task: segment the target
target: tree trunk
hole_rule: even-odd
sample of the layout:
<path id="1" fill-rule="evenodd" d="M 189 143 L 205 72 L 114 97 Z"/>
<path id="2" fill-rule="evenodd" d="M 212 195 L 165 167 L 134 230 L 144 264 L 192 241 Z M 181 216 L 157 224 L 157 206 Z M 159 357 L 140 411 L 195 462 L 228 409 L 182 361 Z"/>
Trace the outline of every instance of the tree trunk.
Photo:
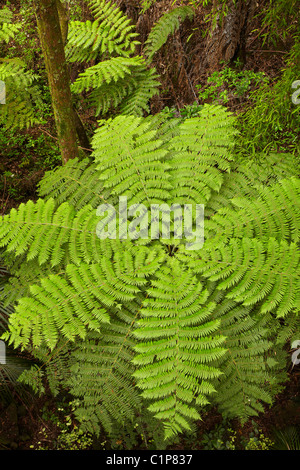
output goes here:
<path id="1" fill-rule="evenodd" d="M 216 21 L 214 22 L 207 40 L 206 47 L 204 55 L 205 59 L 205 68 L 209 74 L 219 69 L 221 60 L 231 64 L 238 58 L 245 64 L 246 58 L 246 42 L 249 31 L 249 25 L 254 13 L 255 5 L 254 0 L 229 0 L 227 14 L 223 16 L 222 11 L 223 6 L 218 0 L 214 0 L 213 5 L 213 11 L 216 15 Z"/>
<path id="2" fill-rule="evenodd" d="M 77 138 L 70 86 L 68 69 L 65 57 L 64 47 L 57 6 L 56 0 L 34 0 L 38 29 L 46 67 L 50 89 L 59 145 L 63 163 L 65 163 L 72 158 L 78 157 L 78 151 Z"/>

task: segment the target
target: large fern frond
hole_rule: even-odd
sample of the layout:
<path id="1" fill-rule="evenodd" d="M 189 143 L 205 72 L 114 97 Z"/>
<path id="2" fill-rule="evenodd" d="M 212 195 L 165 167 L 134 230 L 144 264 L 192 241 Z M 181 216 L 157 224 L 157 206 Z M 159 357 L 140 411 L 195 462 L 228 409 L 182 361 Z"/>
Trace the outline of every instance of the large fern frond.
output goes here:
<path id="1" fill-rule="evenodd" d="M 125 301 L 133 301 L 139 290 L 147 281 L 148 276 L 157 270 L 164 257 L 163 253 L 148 251 L 146 247 L 141 247 L 138 253 L 134 256 L 126 250 L 115 253 L 114 258 L 110 259 L 103 256 L 98 264 L 89 264 L 81 263 L 77 265 L 68 264 L 63 273 L 49 275 L 41 279 L 39 285 L 30 285 L 30 297 L 21 298 L 10 317 L 11 328 L 9 333 L 3 336 L 16 346 L 24 347 L 31 344 L 35 347 L 45 344 L 52 350 L 61 336 L 73 342 L 76 337 L 85 338 L 88 329 L 98 331 L 102 324 L 110 321 L 109 308 Z"/>
<path id="2" fill-rule="evenodd" d="M 99 178 L 100 174 L 96 167 L 96 164 L 88 158 L 81 160 L 75 159 L 71 159 L 63 166 L 59 166 L 52 170 L 46 172 L 44 176 L 38 184 L 38 195 L 45 200 L 53 199 L 56 207 L 65 202 L 67 202 L 79 210 L 87 205 L 91 205 L 94 209 L 104 202 L 107 202 L 108 194 L 103 189 L 103 185 Z"/>
<path id="3" fill-rule="evenodd" d="M 117 108 L 121 103 L 121 112 L 129 114 L 141 115 L 145 110 L 148 111 L 148 102 L 157 91 L 160 84 L 157 80 L 158 76 L 153 68 L 148 70 L 142 57 L 138 56 L 132 58 L 128 58 L 118 57 L 103 61 L 94 66 L 88 68 L 85 72 L 81 73 L 72 86 L 72 90 L 76 93 L 92 89 L 90 100 L 92 104 L 96 109 L 96 115 L 104 114 L 112 107 Z"/>
<path id="4" fill-rule="evenodd" d="M 92 144 L 94 149 L 93 155 L 102 180 L 104 188 L 109 188 L 114 195 L 127 197 L 128 205 L 139 204 L 144 204 L 149 208 L 151 204 L 164 202 L 168 197 L 171 186 L 169 182 L 168 167 L 164 160 L 168 152 L 163 146 L 164 142 L 157 137 L 157 130 L 153 128 L 151 119 L 144 120 L 133 116 L 118 116 L 117 118 L 104 121 L 100 121 L 100 126 L 95 133 Z"/>
<path id="5" fill-rule="evenodd" d="M 272 404 L 279 383 L 285 381 L 287 376 L 279 371 L 285 368 L 280 360 L 280 354 L 276 349 L 271 339 L 278 328 L 278 323 L 269 315 L 262 316 L 256 308 L 252 306 L 246 307 L 224 297 L 224 293 L 216 291 L 209 299 L 217 304 L 212 317 L 221 321 L 220 329 L 226 338 L 224 345 L 227 349 L 226 354 L 214 364 L 222 370 L 222 374 L 213 383 L 217 392 L 212 398 L 224 416 L 231 418 L 238 416 L 244 422 L 250 417 L 264 411 L 263 405 Z M 213 282 L 211 286 L 217 287 L 217 283 Z"/>
<path id="6" fill-rule="evenodd" d="M 293 177 L 280 179 L 277 183 L 270 186 L 256 188 L 256 198 L 240 198 L 236 197 L 231 199 L 233 207 L 220 209 L 207 223 L 206 227 L 210 237 L 224 236 L 233 238 L 252 237 L 257 237 L 261 240 L 272 237 L 281 240 L 292 241 L 296 243 L 300 241 L 300 187 L 299 178 Z"/>
<path id="7" fill-rule="evenodd" d="M 111 8 L 114 14 L 102 19 L 98 19 L 94 21 L 87 20 L 86 22 L 76 21 L 69 22 L 68 41 L 66 47 L 66 57 L 69 62 L 80 62 L 94 60 L 97 58 L 105 57 L 109 54 L 111 56 L 115 55 L 128 57 L 134 52 L 136 47 L 139 42 L 135 39 L 138 34 L 134 32 L 135 26 L 130 23 L 130 19 L 125 16 L 118 8 Z"/>
<path id="8" fill-rule="evenodd" d="M 278 154 L 271 153 L 267 155 L 260 154 L 249 160 L 238 162 L 233 162 L 231 172 L 223 174 L 223 178 L 222 191 L 213 191 L 210 199 L 205 209 L 208 218 L 222 208 L 227 207 L 234 207 L 232 200 L 239 197 L 248 198 L 255 200 L 259 195 L 259 189 L 263 187 L 272 185 L 281 179 L 292 177 L 300 177 L 300 159 L 296 155 L 284 153 Z M 234 172 L 234 177 L 231 176 Z"/>
<path id="9" fill-rule="evenodd" d="M 188 256 L 192 268 L 212 281 L 218 281 L 218 290 L 228 290 L 227 297 L 247 305 L 260 304 L 260 309 L 262 313 L 274 311 L 279 318 L 300 307 L 299 273 L 299 252 L 298 248 L 300 207 L 298 202 L 300 187 L 298 178 L 282 179 L 275 185 L 258 190 L 261 198 L 254 200 L 245 200 L 233 201 L 238 209 L 219 210 L 206 224 L 206 233 L 207 239 L 203 248 L 199 254 L 194 253 Z"/>

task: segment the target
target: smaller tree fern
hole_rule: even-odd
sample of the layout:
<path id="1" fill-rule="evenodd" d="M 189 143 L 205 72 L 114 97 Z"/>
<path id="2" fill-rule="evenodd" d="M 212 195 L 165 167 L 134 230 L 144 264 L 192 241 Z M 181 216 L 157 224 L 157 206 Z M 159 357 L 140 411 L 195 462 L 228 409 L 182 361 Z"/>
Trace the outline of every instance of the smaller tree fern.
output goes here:
<path id="1" fill-rule="evenodd" d="M 245 162 L 235 162 L 232 150 L 236 133 L 234 118 L 223 107 L 205 105 L 197 118 L 171 123 L 161 116 L 123 116 L 100 121 L 93 139 L 93 161 L 73 162 L 67 165 L 65 173 L 60 169 L 47 175 L 39 190 L 46 198 L 24 204 L 3 217 L 0 222 L 0 245 L 4 251 L 3 258 L 8 267 L 12 266 L 15 287 L 20 279 L 20 287 L 4 338 L 11 344 L 28 350 L 45 359 L 45 368 L 54 390 L 67 388 L 76 401 L 76 415 L 84 429 L 98 433 L 104 428 L 108 433 L 116 423 L 122 424 L 146 407 L 164 428 L 167 443 L 198 420 L 209 403 L 215 404 L 227 416 L 244 420 L 263 411 L 265 405 L 270 405 L 285 379 L 286 359 L 283 343 L 297 332 L 299 305 L 299 257 L 300 195 L 299 176 L 281 170 L 280 156 L 272 158 L 272 169 L 254 167 L 254 176 Z M 158 237 L 122 237 L 135 221 L 130 210 L 125 217 L 119 207 L 114 213 L 116 223 L 122 224 L 121 237 L 99 236 L 98 226 L 106 219 L 100 208 L 116 207 L 121 197 L 126 197 L 129 207 L 141 203 L 149 212 L 153 204 L 204 204 L 204 243 L 201 249 L 188 249 L 189 236 L 174 239 L 174 224 L 170 224 L 170 236 L 162 238 L 164 223 L 159 224 Z M 41 391 L 44 368 L 34 368 L 23 377 Z M 55 378 L 56 365 L 61 362 L 67 369 Z M 257 183 L 249 190 L 246 185 L 254 179 Z M 51 180 L 57 176 L 59 182 L 51 188 Z M 98 195 L 91 191 L 91 185 L 99 191 Z M 195 227 L 197 217 L 193 214 L 192 221 Z"/>

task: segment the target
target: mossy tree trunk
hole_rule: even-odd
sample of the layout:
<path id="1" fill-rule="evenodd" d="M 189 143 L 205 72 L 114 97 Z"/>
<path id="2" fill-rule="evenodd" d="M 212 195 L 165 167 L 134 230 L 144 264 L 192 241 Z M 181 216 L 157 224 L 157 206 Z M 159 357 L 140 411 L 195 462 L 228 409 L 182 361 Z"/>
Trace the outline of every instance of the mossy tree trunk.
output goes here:
<path id="1" fill-rule="evenodd" d="M 38 29 L 46 67 L 51 95 L 58 140 L 63 163 L 65 163 L 72 158 L 78 157 L 78 153 L 77 136 L 70 87 L 70 83 L 68 69 L 65 57 L 64 45 L 59 18 L 56 0 L 34 0 Z"/>

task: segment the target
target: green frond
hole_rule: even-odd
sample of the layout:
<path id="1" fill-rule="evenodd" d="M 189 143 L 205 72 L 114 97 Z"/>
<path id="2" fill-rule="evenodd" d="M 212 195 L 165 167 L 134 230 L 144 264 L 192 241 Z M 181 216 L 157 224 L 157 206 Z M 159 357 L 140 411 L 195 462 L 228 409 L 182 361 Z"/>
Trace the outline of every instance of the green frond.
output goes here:
<path id="1" fill-rule="evenodd" d="M 146 69 L 142 68 L 140 72 L 137 71 L 134 75 L 134 80 L 136 81 L 136 85 L 120 104 L 120 114 L 141 116 L 145 113 L 143 112 L 150 113 L 149 103 L 150 99 L 155 95 L 159 93 L 159 89 L 160 83 L 158 80 L 159 76 L 156 72 L 155 68 Z"/>
<path id="2" fill-rule="evenodd" d="M 76 213 L 74 207 L 65 202 L 56 208 L 54 200 L 50 197 L 48 200 L 38 199 L 36 203 L 30 202 L 20 204 L 19 209 L 14 209 L 8 214 L 2 217 L 0 224 L 0 245 L 6 248 L 6 252 L 14 253 L 15 257 L 26 255 L 26 261 L 36 260 L 40 266 L 48 263 L 52 269 L 69 260 L 78 264 L 83 258 L 87 262 L 97 262 L 107 250 L 109 241 L 101 241 L 97 234 L 97 225 L 100 221 L 93 206 L 86 205 Z"/>
<path id="3" fill-rule="evenodd" d="M 290 312 L 286 316 L 277 336 L 276 344 L 285 345 L 288 341 L 292 342 L 300 338 L 300 323 L 299 312 L 295 310 Z"/>
<path id="4" fill-rule="evenodd" d="M 37 363 L 22 372 L 18 379 L 20 383 L 30 386 L 35 393 L 40 396 L 45 393 L 46 380 L 50 390 L 53 396 L 56 396 L 64 389 L 66 381 L 69 380 L 71 373 L 70 369 L 74 362 L 71 353 L 74 349 L 74 344 L 71 344 L 68 340 L 62 339 L 58 343 L 55 349 L 51 351 L 45 345 L 41 345 L 37 348 L 31 348 L 30 353 L 36 362 Z"/>
<path id="5" fill-rule="evenodd" d="M 18 32 L 21 27 L 21 25 L 19 24 L 8 23 L 2 22 L 0 25 L 0 41 L 3 41 L 7 43 L 12 39 L 13 39 Z"/>
<path id="6" fill-rule="evenodd" d="M 139 68 L 143 63 L 143 59 L 138 56 L 131 58 L 116 57 L 99 63 L 86 69 L 85 72 L 81 73 L 74 83 L 72 85 L 72 92 L 79 93 L 85 90 L 100 88 L 104 83 L 109 84 L 112 82 L 116 82 L 121 79 L 130 75 L 136 67 Z"/>
<path id="7" fill-rule="evenodd" d="M 154 68 L 146 69 L 144 65 L 137 64 L 129 75 L 126 75 L 114 82 L 104 83 L 98 88 L 92 91 L 89 99 L 92 106 L 95 106 L 95 115 L 104 114 L 111 109 L 118 110 L 122 114 L 141 116 L 146 112 L 149 112 L 149 101 L 158 91 L 160 84 L 157 80 L 158 78 Z"/>
<path id="8" fill-rule="evenodd" d="M 7 312 L 12 313 L 13 307 L 17 302 L 21 298 L 29 295 L 29 288 L 31 284 L 35 284 L 39 282 L 41 277 L 45 277 L 55 272 L 59 272 L 62 266 L 53 267 L 46 264 L 40 265 L 37 264 L 35 259 L 31 260 L 26 260 L 26 254 L 23 254 L 12 262 L 13 253 L 5 252 L 5 261 L 11 261 L 6 264 L 9 266 L 9 275 L 7 281 L 0 292 L 0 302 L 2 302 L 3 307 Z"/>
<path id="9" fill-rule="evenodd" d="M 158 21 L 152 29 L 149 35 L 144 49 L 144 53 L 147 57 L 149 62 L 151 62 L 154 55 L 167 41 L 169 35 L 174 33 L 180 26 L 180 22 L 182 22 L 186 19 L 192 19 L 194 15 L 194 11 L 192 7 L 185 5 L 173 9 L 164 14 Z"/>
<path id="10" fill-rule="evenodd" d="M 271 154 L 267 154 L 255 155 L 255 159 L 248 160 L 240 162 L 233 162 L 230 173 L 224 173 L 223 178 L 222 191 L 213 191 L 210 199 L 205 209 L 207 217 L 210 217 L 222 208 L 227 207 L 234 207 L 232 200 L 235 198 L 245 198 L 253 200 L 258 199 L 260 188 L 272 185 L 282 179 L 300 176 L 300 162 L 296 155 L 283 153 L 279 154 Z"/>
<path id="11" fill-rule="evenodd" d="M 208 404 L 207 396 L 215 391 L 210 381 L 221 373 L 218 369 L 212 366 L 214 360 L 224 355 L 223 345 L 225 338 L 217 333 L 219 322 L 211 320 L 211 313 L 215 305 L 206 302 L 207 294 L 189 271 L 183 269 L 175 259 L 157 273 L 151 283 L 151 287 L 148 291 L 148 297 L 144 302 L 140 313 L 141 317 L 137 324 L 134 334 L 138 341 L 135 349 L 137 354 L 132 362 L 139 367 L 134 374 L 138 387 L 142 389 L 142 397 L 153 401 L 149 408 L 157 418 L 164 421 L 166 428 L 166 438 L 185 429 L 189 429 L 189 420 L 199 419 L 199 414 L 196 408 L 196 404 Z"/>
<path id="12" fill-rule="evenodd" d="M 6 7 L 4 7 L 0 9 L 0 23 L 11 23 L 13 17 L 13 13 Z"/>
<path id="13" fill-rule="evenodd" d="M 19 300 L 18 304 L 10 318 L 10 333 L 3 336 L 16 346 L 26 347 L 31 340 L 33 347 L 37 347 L 44 343 L 51 349 L 55 348 L 60 335 L 71 341 L 77 337 L 84 338 L 88 329 L 98 331 L 102 322 L 109 322 L 109 316 L 103 304 L 110 306 L 114 303 L 114 296 L 104 278 L 101 278 L 102 269 L 98 266 L 84 265 L 77 267 L 68 264 L 65 276 L 51 275 L 47 278 L 41 279 L 40 285 L 34 285 L 30 286 L 31 297 L 25 297 Z M 89 287 L 83 283 L 89 279 Z M 126 286 L 125 293 L 119 293 L 126 298 Z M 103 295 L 103 289 L 110 291 Z"/>
<path id="14" fill-rule="evenodd" d="M 46 172 L 44 176 L 38 184 L 38 195 L 45 200 L 53 199 L 56 207 L 65 202 L 66 202 L 80 210 L 87 205 L 95 208 L 102 203 L 107 202 L 108 194 L 103 189 L 103 185 L 99 178 L 100 175 L 95 163 L 86 158 L 82 160 L 74 159 L 70 159 L 65 165 L 57 167 L 53 170 Z"/>
<path id="15" fill-rule="evenodd" d="M 4 7 L 0 9 L 0 42 L 3 41 L 7 43 L 12 39 L 13 39 L 18 32 L 21 27 L 21 24 L 16 23 L 12 23 L 13 13 L 6 7 Z"/>
<path id="16" fill-rule="evenodd" d="M 153 274 L 164 259 L 164 255 L 141 246 L 136 257 L 126 250 L 117 252 L 112 260 L 103 255 L 97 264 L 89 264 L 81 263 L 77 265 L 68 264 L 63 272 L 39 279 L 41 283 L 30 286 L 30 296 L 21 298 L 10 317 L 10 330 L 3 336 L 16 346 L 26 347 L 30 344 L 35 347 L 45 344 L 52 350 L 61 336 L 72 342 L 77 337 L 84 339 L 88 330 L 98 331 L 102 324 L 110 321 L 109 309 L 123 302 L 133 301 L 142 287 L 147 283 L 147 278 Z"/>
<path id="17" fill-rule="evenodd" d="M 68 225 L 68 221 L 75 217 L 75 210 L 68 203 L 64 203 L 54 212 L 55 207 L 54 200 L 50 199 L 45 202 L 40 198 L 36 203 L 29 201 L 25 204 L 20 204 L 18 210 L 14 209 L 8 214 L 2 217 L 0 224 L 0 230 L 1 246 L 6 248 L 7 252 L 14 252 L 15 256 L 23 255 L 27 251 L 27 260 L 31 260 L 37 257 L 40 265 L 52 258 L 52 266 L 59 263 L 64 255 L 64 251 L 62 247 L 65 242 L 64 236 L 67 232 L 67 228 L 61 225 L 62 222 Z"/>
<path id="18" fill-rule="evenodd" d="M 263 317 L 254 307 L 245 307 L 225 298 L 223 293 L 223 299 L 219 301 L 214 311 L 213 317 L 221 321 L 220 328 L 226 339 L 224 346 L 228 349 L 226 353 L 216 364 L 222 371 L 222 375 L 213 382 L 217 392 L 213 397 L 213 401 L 224 415 L 230 418 L 237 418 L 246 421 L 250 416 L 254 416 L 263 411 L 263 404 L 271 404 L 276 394 L 277 389 L 274 385 L 276 374 L 278 382 L 287 380 L 279 371 L 273 342 L 271 341 L 272 331 L 278 329 L 278 325 L 272 317 L 267 315 Z"/>
<path id="19" fill-rule="evenodd" d="M 281 179 L 270 186 L 265 186 L 257 187 L 257 191 L 256 198 L 232 198 L 231 201 L 233 208 L 222 208 L 208 221 L 206 226 L 209 236 L 219 236 L 239 238 L 246 237 L 259 237 L 262 241 L 272 236 L 278 240 L 298 242 L 300 238 L 300 182 L 299 178 L 293 177 Z"/>

